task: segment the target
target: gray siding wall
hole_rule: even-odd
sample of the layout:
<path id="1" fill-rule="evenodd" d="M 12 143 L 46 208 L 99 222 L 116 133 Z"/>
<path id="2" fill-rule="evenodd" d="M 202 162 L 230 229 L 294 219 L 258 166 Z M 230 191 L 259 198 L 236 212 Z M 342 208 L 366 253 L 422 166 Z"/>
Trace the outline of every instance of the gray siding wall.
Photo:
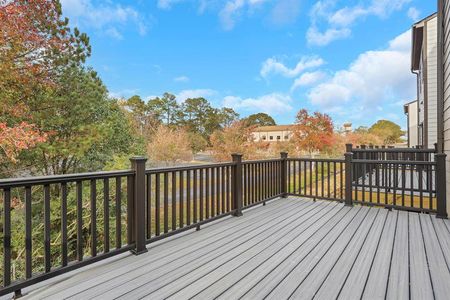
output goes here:
<path id="1" fill-rule="evenodd" d="M 443 33 L 444 51 L 443 55 L 443 59 L 444 67 L 443 65 L 444 75 L 444 119 L 444 151 L 447 155 L 447 163 L 446 167 L 447 173 L 446 177 L 447 183 L 447 209 L 450 213 L 450 0 L 444 0 L 443 23 L 444 28 Z"/>
<path id="2" fill-rule="evenodd" d="M 429 148 L 434 148 L 434 144 L 437 143 L 437 136 L 438 132 L 437 125 L 437 75 L 438 77 L 437 64 L 437 17 L 436 17 L 429 20 L 426 24 L 426 43 L 427 47 L 426 51 L 427 61 L 427 99 L 428 103 L 427 107 L 428 133 L 428 143 L 426 146 Z"/>

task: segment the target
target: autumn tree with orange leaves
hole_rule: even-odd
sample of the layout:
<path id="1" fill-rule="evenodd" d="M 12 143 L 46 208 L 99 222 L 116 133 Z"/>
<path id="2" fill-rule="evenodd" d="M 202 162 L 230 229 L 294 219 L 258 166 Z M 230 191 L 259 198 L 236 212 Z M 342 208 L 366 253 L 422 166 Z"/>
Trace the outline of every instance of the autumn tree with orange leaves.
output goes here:
<path id="1" fill-rule="evenodd" d="M 55 79 L 64 67 L 84 62 L 85 58 L 90 55 L 89 37 L 75 29 L 73 33 L 68 26 L 68 20 L 62 17 L 61 4 L 55 0 L 20 0 L 10 1 L 0 0 L 0 142 L 0 162 L 10 161 L 14 162 L 21 151 L 33 147 L 46 140 L 47 134 L 39 129 L 32 117 L 33 104 L 37 92 L 52 88 L 55 83 Z"/>
<path id="2" fill-rule="evenodd" d="M 312 155 L 317 152 L 325 151 L 333 146 L 334 138 L 333 123 L 331 117 L 326 114 L 323 114 L 319 112 L 315 112 L 310 115 L 306 109 L 302 109 L 297 114 L 293 132 L 294 135 L 293 140 L 299 151 L 305 151 Z"/>

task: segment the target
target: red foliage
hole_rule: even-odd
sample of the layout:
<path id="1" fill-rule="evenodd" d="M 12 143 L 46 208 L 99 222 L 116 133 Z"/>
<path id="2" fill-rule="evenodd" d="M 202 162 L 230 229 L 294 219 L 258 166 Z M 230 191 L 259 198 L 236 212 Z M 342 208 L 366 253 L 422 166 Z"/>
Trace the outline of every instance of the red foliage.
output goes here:
<path id="1" fill-rule="evenodd" d="M 323 114 L 319 112 L 315 112 L 311 116 L 306 109 L 302 109 L 297 113 L 296 120 L 296 124 L 294 127 L 294 138 L 297 145 L 301 151 L 306 151 L 310 153 L 318 151 L 322 151 L 332 146 L 334 142 L 333 127 L 332 119 L 327 114 Z"/>
<path id="2" fill-rule="evenodd" d="M 47 136 L 45 133 L 41 133 L 34 125 L 29 124 L 25 122 L 23 122 L 13 127 L 9 127 L 4 123 L 0 123 L 0 147 L 8 159 L 15 162 L 18 155 L 21 151 L 33 147 L 38 143 L 46 141 Z"/>
<path id="3" fill-rule="evenodd" d="M 45 141 L 46 135 L 37 129 L 30 117 L 30 101 L 38 91 L 54 87 L 56 76 L 61 67 L 66 66 L 69 61 L 77 63 L 83 61 L 90 53 L 87 35 L 78 33 L 77 29 L 73 35 L 68 26 L 68 20 L 62 18 L 61 3 L 57 0 L 0 0 L 0 107 L 0 147 L 10 160 L 15 161 L 19 152 L 34 146 L 40 142 Z"/>

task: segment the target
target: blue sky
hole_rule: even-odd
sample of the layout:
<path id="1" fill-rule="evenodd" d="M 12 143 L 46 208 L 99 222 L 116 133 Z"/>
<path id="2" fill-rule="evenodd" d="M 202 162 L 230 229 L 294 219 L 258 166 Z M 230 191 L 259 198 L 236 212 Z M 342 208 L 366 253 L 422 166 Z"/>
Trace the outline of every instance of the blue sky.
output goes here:
<path id="1" fill-rule="evenodd" d="M 273 116 L 280 125 L 293 122 L 297 111 L 302 108 L 329 113 L 337 126 L 350 120 L 355 126 L 369 125 L 379 119 L 391 119 L 405 127 L 402 105 L 416 97 L 415 77 L 410 71 L 410 27 L 416 21 L 436 11 L 436 1 L 410 0 L 378 0 L 352 1 L 325 0 L 319 1 L 293 0 L 152 0 L 146 1 L 62 0 L 64 14 L 70 18 L 72 24 L 90 35 L 93 51 L 88 63 L 96 69 L 113 96 L 127 97 L 137 94 L 146 99 L 167 92 L 175 94 L 180 102 L 189 97 L 204 96 L 217 107 L 230 106 L 243 116 L 258 112 L 266 112 Z"/>

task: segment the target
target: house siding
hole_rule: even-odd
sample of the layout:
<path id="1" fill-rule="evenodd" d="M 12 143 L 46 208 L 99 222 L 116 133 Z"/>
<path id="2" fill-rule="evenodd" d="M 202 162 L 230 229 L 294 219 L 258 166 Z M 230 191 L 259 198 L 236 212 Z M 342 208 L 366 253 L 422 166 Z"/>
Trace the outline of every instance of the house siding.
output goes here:
<path id="1" fill-rule="evenodd" d="M 443 94 L 444 98 L 443 105 L 444 103 L 443 122 L 444 122 L 443 127 L 444 134 L 443 135 L 444 143 L 443 147 L 444 151 L 447 155 L 446 173 L 447 187 L 447 210 L 450 214 L 450 0 L 443 0 L 442 22 L 443 30 L 442 32 L 443 36 L 443 58 L 442 56 L 443 66 L 444 80 L 443 85 L 444 92 Z"/>
<path id="2" fill-rule="evenodd" d="M 427 72 L 426 76 L 427 84 L 427 112 L 426 110 L 427 118 L 427 130 L 428 138 L 426 147 L 430 148 L 434 148 L 434 144 L 437 143 L 438 128 L 437 127 L 437 97 L 438 93 L 437 86 L 437 78 L 438 74 L 437 69 L 437 17 L 436 17 L 429 20 L 426 24 L 426 56 Z"/>
<path id="3" fill-rule="evenodd" d="M 415 101 L 413 102 L 408 104 L 408 146 L 410 147 L 414 147 L 418 145 L 419 144 L 418 135 L 418 103 L 419 102 Z"/>

